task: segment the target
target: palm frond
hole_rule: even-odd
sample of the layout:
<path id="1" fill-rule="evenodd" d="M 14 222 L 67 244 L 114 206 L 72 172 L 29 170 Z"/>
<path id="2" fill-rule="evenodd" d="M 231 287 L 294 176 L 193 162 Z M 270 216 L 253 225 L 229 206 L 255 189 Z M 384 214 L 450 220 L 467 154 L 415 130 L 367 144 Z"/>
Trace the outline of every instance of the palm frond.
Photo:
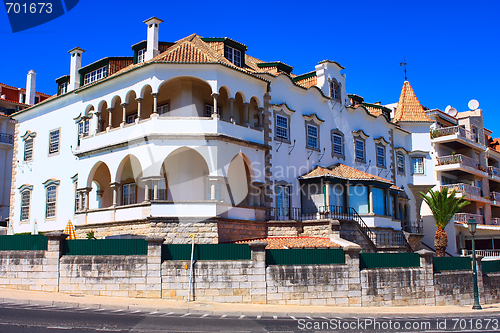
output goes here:
<path id="1" fill-rule="evenodd" d="M 430 190 L 425 194 L 422 192 L 419 193 L 421 198 L 427 203 L 432 212 L 438 228 L 445 228 L 453 217 L 453 215 L 460 211 L 464 207 L 470 203 L 462 197 L 456 198 L 456 190 L 454 190 L 450 193 L 448 193 L 448 188 L 444 187 L 439 191 Z"/>

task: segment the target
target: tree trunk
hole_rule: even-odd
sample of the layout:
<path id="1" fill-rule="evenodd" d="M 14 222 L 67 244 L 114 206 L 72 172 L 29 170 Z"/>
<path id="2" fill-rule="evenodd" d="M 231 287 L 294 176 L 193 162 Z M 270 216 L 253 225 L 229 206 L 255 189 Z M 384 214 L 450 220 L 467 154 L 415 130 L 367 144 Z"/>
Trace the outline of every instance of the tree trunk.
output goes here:
<path id="1" fill-rule="evenodd" d="M 444 257 L 445 255 L 445 251 L 447 247 L 447 235 L 444 229 L 439 227 L 435 235 L 435 241 L 434 243 L 436 251 L 436 256 L 439 257 Z"/>

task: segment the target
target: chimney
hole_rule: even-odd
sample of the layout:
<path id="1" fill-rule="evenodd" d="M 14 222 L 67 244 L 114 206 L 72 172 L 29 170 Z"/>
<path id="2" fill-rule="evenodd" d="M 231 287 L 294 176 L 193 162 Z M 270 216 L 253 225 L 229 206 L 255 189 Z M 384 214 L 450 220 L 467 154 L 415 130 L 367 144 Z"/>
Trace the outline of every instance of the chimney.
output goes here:
<path id="1" fill-rule="evenodd" d="M 80 84 L 80 76 L 79 71 L 81 67 L 81 61 L 82 53 L 86 51 L 78 47 L 77 47 L 67 52 L 71 54 L 70 71 L 70 80 L 68 88 L 68 92 L 76 89 L 79 88 Z"/>
<path id="2" fill-rule="evenodd" d="M 150 60 L 159 54 L 158 43 L 158 36 L 159 24 L 164 21 L 154 17 L 144 21 L 144 23 L 148 25 L 147 40 L 147 46 L 144 60 L 146 61 Z"/>
<path id="3" fill-rule="evenodd" d="M 27 75 L 26 92 L 26 98 L 25 103 L 30 105 L 34 105 L 35 103 L 36 80 L 36 73 L 34 70 L 30 70 Z"/>

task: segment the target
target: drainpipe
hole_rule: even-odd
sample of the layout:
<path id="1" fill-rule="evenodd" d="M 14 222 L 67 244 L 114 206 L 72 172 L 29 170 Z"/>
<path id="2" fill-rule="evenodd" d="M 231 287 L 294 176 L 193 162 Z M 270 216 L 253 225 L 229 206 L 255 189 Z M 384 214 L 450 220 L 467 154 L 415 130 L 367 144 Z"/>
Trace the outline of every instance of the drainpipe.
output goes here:
<path id="1" fill-rule="evenodd" d="M 188 297 L 188 302 L 191 302 L 191 295 L 192 285 L 193 267 L 193 258 L 194 254 L 195 238 L 194 234 L 191 234 L 188 236 L 192 238 L 192 247 L 190 265 L 189 286 Z"/>

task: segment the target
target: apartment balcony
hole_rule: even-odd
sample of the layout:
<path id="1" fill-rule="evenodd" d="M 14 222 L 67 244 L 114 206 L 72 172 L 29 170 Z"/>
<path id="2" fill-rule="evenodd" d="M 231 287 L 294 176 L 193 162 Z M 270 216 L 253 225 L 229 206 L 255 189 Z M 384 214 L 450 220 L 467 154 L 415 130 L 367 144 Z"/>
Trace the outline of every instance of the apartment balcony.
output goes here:
<path id="1" fill-rule="evenodd" d="M 473 133 L 460 126 L 453 126 L 451 127 L 447 127 L 435 129 L 431 131 L 431 142 L 444 144 L 449 147 L 454 149 L 458 149 L 466 147 L 484 150 L 487 148 L 484 145 L 477 141 L 477 136 Z"/>
<path id="2" fill-rule="evenodd" d="M 500 225 L 500 218 L 492 218 L 491 220 L 491 224 L 494 225 Z"/>
<path id="3" fill-rule="evenodd" d="M 110 129 L 106 131 L 82 138 L 80 144 L 75 153 L 78 155 L 87 152 L 108 147 L 119 147 L 139 143 L 143 141 L 176 139 L 177 138 L 181 139 L 187 136 L 191 136 L 195 137 L 199 136 L 200 140 L 205 140 L 213 137 L 222 135 L 244 141 L 264 145 L 264 136 L 262 130 L 251 127 L 244 126 L 221 120 L 217 118 L 205 117 L 175 117 L 153 116 L 153 117 L 122 126 Z"/>
<path id="4" fill-rule="evenodd" d="M 0 133 L 0 143 L 9 144 L 7 145 L 12 145 L 14 142 L 14 136 L 11 134 L 4 133 Z"/>
<path id="5" fill-rule="evenodd" d="M 500 206 L 500 193 L 498 192 L 490 192 L 491 204 L 496 206 Z"/>
<path id="6" fill-rule="evenodd" d="M 490 179 L 494 180 L 498 182 L 500 182 L 500 169 L 496 167 L 492 166 L 488 166 L 488 174 L 490 178 Z"/>
<path id="7" fill-rule="evenodd" d="M 483 216 L 478 214 L 464 213 L 456 213 L 453 218 L 454 222 L 468 223 L 469 219 L 474 219 L 477 223 L 478 224 L 485 224 L 484 218 Z"/>
<path id="8" fill-rule="evenodd" d="M 489 257 L 500 257 L 500 250 L 495 250 L 492 249 L 488 250 L 475 250 L 475 252 L 476 256 L 480 256 L 484 258 Z M 472 250 L 462 249 L 462 256 L 472 256 Z"/>
<path id="9" fill-rule="evenodd" d="M 448 188 L 449 192 L 455 190 L 457 194 L 458 194 L 468 200 L 476 201 L 486 203 L 491 203 L 490 199 L 482 196 L 482 190 L 478 187 L 462 183 L 458 183 L 456 184 L 442 185 L 442 187 L 447 188 Z"/>
<path id="10" fill-rule="evenodd" d="M 487 177 L 487 174 L 483 166 L 482 166 L 475 160 L 467 156 L 460 154 L 453 155 L 443 156 L 437 158 L 437 165 L 435 168 L 436 171 L 445 171 L 459 176 L 465 173 L 476 175 L 482 177 Z"/>

